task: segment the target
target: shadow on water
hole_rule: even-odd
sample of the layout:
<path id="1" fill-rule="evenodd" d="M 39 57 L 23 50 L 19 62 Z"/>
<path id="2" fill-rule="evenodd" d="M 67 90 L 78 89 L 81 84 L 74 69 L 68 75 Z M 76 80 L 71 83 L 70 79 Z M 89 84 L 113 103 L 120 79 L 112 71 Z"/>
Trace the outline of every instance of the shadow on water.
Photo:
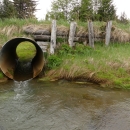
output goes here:
<path id="1" fill-rule="evenodd" d="M 130 126 L 130 91 L 114 89 L 106 89 L 102 88 L 102 89 L 97 86 L 89 85 L 81 85 L 72 83 L 62 80 L 58 82 L 38 82 L 34 80 L 22 82 L 11 82 L 7 84 L 1 84 L 0 87 L 0 130 L 129 130 Z"/>

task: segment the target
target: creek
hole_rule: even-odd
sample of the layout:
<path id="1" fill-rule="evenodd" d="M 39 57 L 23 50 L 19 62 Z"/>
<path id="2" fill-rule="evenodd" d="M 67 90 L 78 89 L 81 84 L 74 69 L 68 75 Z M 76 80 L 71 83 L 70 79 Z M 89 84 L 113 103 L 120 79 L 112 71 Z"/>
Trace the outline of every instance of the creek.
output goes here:
<path id="1" fill-rule="evenodd" d="M 56 82 L 39 82 L 36 80 L 29 80 L 31 81 L 19 82 L 10 81 L 7 83 L 1 83 L 0 86 L 0 130 L 130 130 L 130 91 L 128 90 L 115 89 L 101 88 L 99 86 L 91 84 L 77 84 L 73 83 L 63 80 Z"/>

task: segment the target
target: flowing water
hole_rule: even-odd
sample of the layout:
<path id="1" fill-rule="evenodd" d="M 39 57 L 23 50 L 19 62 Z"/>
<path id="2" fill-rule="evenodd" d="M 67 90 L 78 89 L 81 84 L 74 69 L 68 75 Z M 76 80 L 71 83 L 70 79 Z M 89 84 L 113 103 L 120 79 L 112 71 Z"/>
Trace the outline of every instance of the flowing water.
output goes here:
<path id="1" fill-rule="evenodd" d="M 15 82 L 11 81 L 7 83 L 0 84 L 0 130 L 130 130 L 130 90 L 110 89 L 101 88 L 97 86 L 93 86 L 92 84 L 78 84 L 70 83 L 64 80 L 57 82 L 39 82 L 32 80 L 33 81 L 19 82 Z"/>

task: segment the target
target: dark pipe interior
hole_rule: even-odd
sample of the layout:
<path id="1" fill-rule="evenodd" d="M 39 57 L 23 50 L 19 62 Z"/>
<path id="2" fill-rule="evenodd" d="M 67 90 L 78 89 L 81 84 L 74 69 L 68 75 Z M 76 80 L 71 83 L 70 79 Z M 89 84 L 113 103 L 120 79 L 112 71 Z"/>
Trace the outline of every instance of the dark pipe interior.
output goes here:
<path id="1" fill-rule="evenodd" d="M 43 53 L 41 49 L 38 44 L 34 41 L 30 39 L 26 38 L 14 38 L 7 42 L 2 48 L 0 54 L 0 67 L 4 74 L 8 77 L 17 81 L 24 81 L 29 79 L 34 78 L 42 71 L 44 64 L 44 60 Z M 17 56 L 16 49 L 18 45 L 22 42 L 26 42 L 26 41 L 31 43 L 35 46 L 36 50 L 36 55 L 30 60 L 25 64 L 20 61 L 19 62 L 19 57 Z"/>

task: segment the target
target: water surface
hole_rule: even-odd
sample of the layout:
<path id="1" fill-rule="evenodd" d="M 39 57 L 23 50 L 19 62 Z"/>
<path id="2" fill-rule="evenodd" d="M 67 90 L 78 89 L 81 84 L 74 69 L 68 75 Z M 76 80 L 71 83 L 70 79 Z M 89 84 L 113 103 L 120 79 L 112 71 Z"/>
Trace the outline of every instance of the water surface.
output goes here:
<path id="1" fill-rule="evenodd" d="M 57 82 L 38 82 L 35 80 L 25 82 L 15 82 L 11 81 L 7 83 L 0 84 L 0 130 L 130 130 L 130 90 L 110 89 L 101 88 L 98 86 L 94 86 L 91 84 L 80 84 L 70 83 L 64 80 Z"/>

